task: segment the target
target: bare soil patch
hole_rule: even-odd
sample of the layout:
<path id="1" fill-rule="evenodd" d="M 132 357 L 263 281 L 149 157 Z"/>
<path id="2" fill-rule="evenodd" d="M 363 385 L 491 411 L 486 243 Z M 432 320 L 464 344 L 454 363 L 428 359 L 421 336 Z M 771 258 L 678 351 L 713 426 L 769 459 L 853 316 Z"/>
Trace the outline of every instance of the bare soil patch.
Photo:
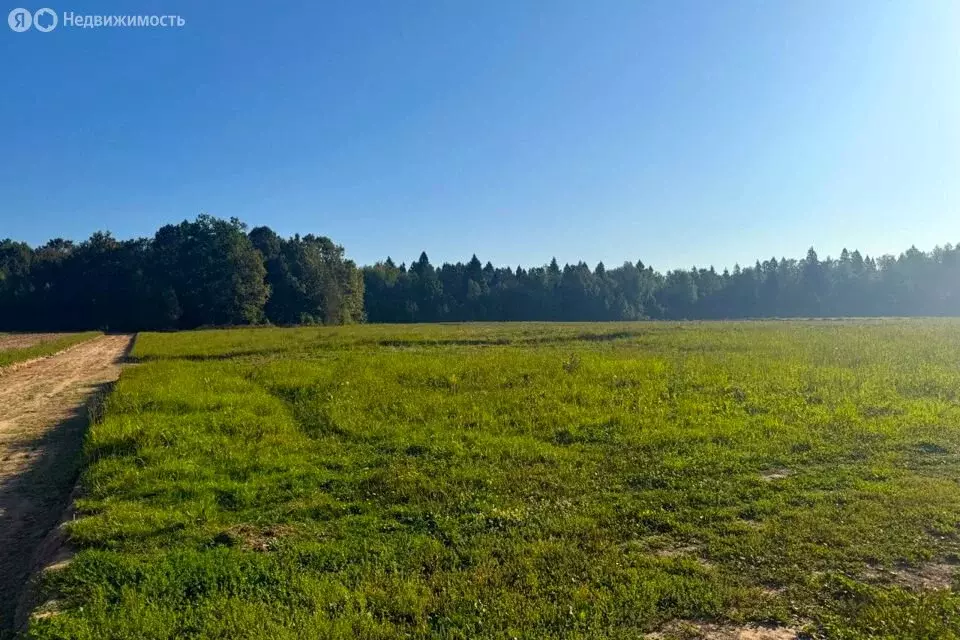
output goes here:
<path id="1" fill-rule="evenodd" d="M 644 637 L 650 640 L 797 640 L 810 637 L 795 629 L 784 627 L 778 627 L 755 625 L 747 625 L 743 626 L 683 621 L 675 621 L 670 623 L 660 631 L 648 634 Z"/>
<path id="2" fill-rule="evenodd" d="M 16 349 L 22 349 L 33 346 L 40 343 L 59 338 L 68 334 L 60 333 L 19 333 L 15 334 L 0 334 L 0 351 Z"/>
<path id="3" fill-rule="evenodd" d="M 652 553 L 657 557 L 664 558 L 689 558 L 694 560 L 702 566 L 708 568 L 714 566 L 701 556 L 702 551 L 700 547 L 695 545 L 688 545 L 679 547 L 669 547 L 657 549 Z"/>
<path id="4" fill-rule="evenodd" d="M 265 527 L 258 527 L 250 525 L 239 525 L 217 536 L 216 542 L 233 546 L 237 546 L 250 551 L 266 552 L 274 550 L 279 540 L 293 532 L 292 528 L 281 525 L 276 525 Z"/>
<path id="5" fill-rule="evenodd" d="M 792 475 L 792 471 L 790 469 L 782 468 L 773 468 L 775 469 L 770 469 L 761 473 L 761 479 L 771 482 L 774 481 L 784 479 Z"/>
<path id="6" fill-rule="evenodd" d="M 83 343 L 54 356 L 38 360 L 3 374 L 0 378 L 0 634 L 13 628 L 13 616 L 18 597 L 38 559 L 38 551 L 45 537 L 62 516 L 78 471 L 80 447 L 87 424 L 86 403 L 118 378 L 121 365 L 132 343 L 133 336 L 121 335 L 103 337 Z"/>
<path id="7" fill-rule="evenodd" d="M 960 564 L 949 562 L 932 562 L 919 566 L 899 565 L 891 569 L 872 567 L 867 574 L 868 578 L 885 582 L 891 582 L 916 591 L 951 589 L 954 574 L 960 571 Z"/>

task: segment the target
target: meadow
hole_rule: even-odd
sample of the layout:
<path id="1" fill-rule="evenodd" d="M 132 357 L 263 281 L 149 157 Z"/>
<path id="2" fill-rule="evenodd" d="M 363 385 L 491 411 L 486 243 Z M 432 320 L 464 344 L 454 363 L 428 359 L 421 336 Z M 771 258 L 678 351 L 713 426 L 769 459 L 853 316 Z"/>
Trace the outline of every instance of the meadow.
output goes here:
<path id="1" fill-rule="evenodd" d="M 948 320 L 806 322 L 415 325 L 223 330 L 139 335 L 132 356 L 140 364 L 126 369 L 87 438 L 76 513 L 67 530 L 76 555 L 67 566 L 45 573 L 44 600 L 26 633 L 33 638 L 577 638 L 697 637 L 708 630 L 760 625 L 828 638 L 959 638 L 960 614 L 960 322 Z"/>

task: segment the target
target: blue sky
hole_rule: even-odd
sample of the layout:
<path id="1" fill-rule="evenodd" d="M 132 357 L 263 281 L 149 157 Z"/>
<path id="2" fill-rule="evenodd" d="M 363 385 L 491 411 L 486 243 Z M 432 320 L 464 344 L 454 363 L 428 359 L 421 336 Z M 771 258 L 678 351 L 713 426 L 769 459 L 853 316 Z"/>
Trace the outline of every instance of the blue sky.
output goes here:
<path id="1" fill-rule="evenodd" d="M 119 28 L 0 32 L 0 234 L 37 244 L 56 236 L 80 239 L 101 228 L 121 237 L 151 235 L 158 226 L 205 212 L 271 226 L 282 234 L 328 234 L 362 264 L 386 257 L 408 262 L 425 249 L 434 262 L 478 257 L 499 264 L 541 264 L 549 260 L 618 263 L 639 258 L 662 269 L 713 264 L 719 268 L 775 255 L 801 257 L 810 245 L 835 256 L 845 246 L 876 254 L 960 240 L 960 3 L 944 1 L 817 1 L 407 0 L 266 3 L 205 1 L 83 2 L 17 0 L 4 9 L 47 7 L 76 14 L 180 14 L 187 20 L 182 29 Z"/>

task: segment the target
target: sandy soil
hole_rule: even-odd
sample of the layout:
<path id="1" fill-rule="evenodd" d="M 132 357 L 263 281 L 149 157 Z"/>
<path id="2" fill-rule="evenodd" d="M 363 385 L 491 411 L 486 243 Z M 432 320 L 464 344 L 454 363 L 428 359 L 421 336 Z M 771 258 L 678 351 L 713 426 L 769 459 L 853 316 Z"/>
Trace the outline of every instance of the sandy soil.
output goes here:
<path id="1" fill-rule="evenodd" d="M 87 425 L 86 402 L 118 378 L 122 364 L 134 337 L 121 335 L 101 337 L 72 347 L 57 355 L 35 361 L 13 370 L 0 371 L 0 636 L 11 629 L 13 612 L 18 596 L 29 575 L 40 543 L 62 514 L 76 478 L 83 435 Z"/>
<path id="2" fill-rule="evenodd" d="M 0 334 L 0 351 L 26 348 L 44 342 L 58 338 L 68 334 L 58 333 L 19 333 L 15 334 Z"/>
<path id="3" fill-rule="evenodd" d="M 793 640 L 810 637 L 793 629 L 782 627 L 769 627 L 754 625 L 740 626 L 678 621 L 668 624 L 664 631 L 651 633 L 644 636 L 647 640 Z"/>

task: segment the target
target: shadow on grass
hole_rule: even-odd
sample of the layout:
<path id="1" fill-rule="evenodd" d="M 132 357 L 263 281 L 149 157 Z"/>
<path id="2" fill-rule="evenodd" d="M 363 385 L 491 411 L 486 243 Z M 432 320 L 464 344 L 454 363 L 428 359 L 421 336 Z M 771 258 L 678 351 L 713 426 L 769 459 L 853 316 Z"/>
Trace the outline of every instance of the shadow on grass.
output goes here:
<path id="1" fill-rule="evenodd" d="M 201 354 L 182 353 L 178 354 L 151 354 L 129 358 L 133 362 L 143 363 L 167 361 L 211 362 L 238 360 L 261 357 L 275 357 L 289 353 L 332 351 L 355 348 L 385 347 L 399 349 L 443 348 L 448 347 L 521 346 L 559 344 L 570 344 L 580 342 L 607 342 L 641 337 L 649 334 L 648 330 L 637 330 L 606 333 L 583 333 L 567 335 L 545 335 L 515 338 L 445 338 L 441 339 L 421 338 L 361 339 L 342 342 L 332 341 L 316 341 L 285 345 L 272 348 L 230 350 L 223 353 Z"/>
<path id="2" fill-rule="evenodd" d="M 640 337 L 648 332 L 642 331 L 625 331 L 606 333 L 583 333 L 572 335 L 549 335 L 514 338 L 470 338 L 406 340 L 402 339 L 389 339 L 373 341 L 367 344 L 375 344 L 379 346 L 398 347 L 436 347 L 459 346 L 493 346 L 522 345 L 555 344 L 583 342 L 605 342 Z"/>
<path id="3" fill-rule="evenodd" d="M 129 362 L 136 363 L 143 363 L 173 361 L 210 362 L 268 356 L 276 356 L 290 349 L 249 349 L 217 354 L 186 354 L 164 355 L 155 354 L 140 356 L 129 356 Z"/>

